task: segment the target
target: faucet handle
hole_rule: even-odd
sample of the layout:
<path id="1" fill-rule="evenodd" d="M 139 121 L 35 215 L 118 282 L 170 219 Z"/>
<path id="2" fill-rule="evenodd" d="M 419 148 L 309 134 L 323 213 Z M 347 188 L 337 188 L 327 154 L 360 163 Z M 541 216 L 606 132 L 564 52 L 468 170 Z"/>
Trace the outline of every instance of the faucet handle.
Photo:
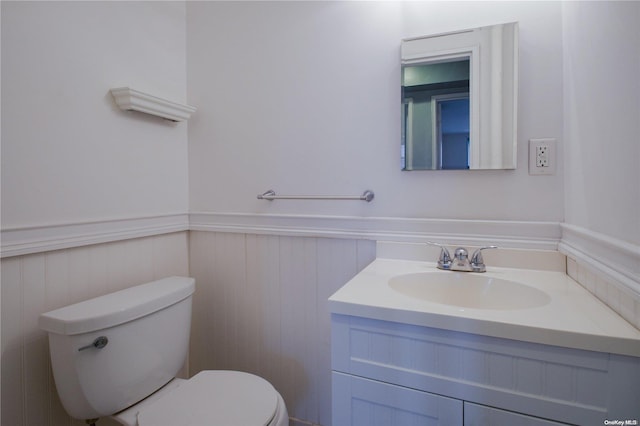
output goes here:
<path id="1" fill-rule="evenodd" d="M 493 246 L 486 246 L 478 248 L 473 254 L 470 262 L 472 268 L 474 272 L 486 272 L 486 267 L 482 255 L 482 250 L 489 249 L 496 249 L 499 247 L 491 245 Z"/>
<path id="2" fill-rule="evenodd" d="M 451 256 L 447 248 L 443 245 L 435 242 L 427 241 L 426 244 L 436 246 L 441 248 L 441 249 L 437 264 L 439 269 L 450 270 L 452 262 Z"/>
<path id="3" fill-rule="evenodd" d="M 462 247 L 458 247 L 454 252 L 454 258 L 460 261 L 460 262 L 464 262 L 468 257 L 468 253 L 466 249 Z"/>

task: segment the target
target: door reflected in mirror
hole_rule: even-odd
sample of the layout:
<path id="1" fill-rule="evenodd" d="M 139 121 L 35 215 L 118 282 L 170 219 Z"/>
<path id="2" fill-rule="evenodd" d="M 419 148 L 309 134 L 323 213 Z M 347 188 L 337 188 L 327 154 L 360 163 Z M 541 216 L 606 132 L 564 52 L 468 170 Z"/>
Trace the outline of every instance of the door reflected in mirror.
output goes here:
<path id="1" fill-rule="evenodd" d="M 403 125 L 401 158 L 403 170 L 469 169 L 470 120 L 470 100 L 469 96 L 470 76 L 470 60 L 467 56 L 450 60 L 404 67 L 402 88 L 403 96 Z"/>

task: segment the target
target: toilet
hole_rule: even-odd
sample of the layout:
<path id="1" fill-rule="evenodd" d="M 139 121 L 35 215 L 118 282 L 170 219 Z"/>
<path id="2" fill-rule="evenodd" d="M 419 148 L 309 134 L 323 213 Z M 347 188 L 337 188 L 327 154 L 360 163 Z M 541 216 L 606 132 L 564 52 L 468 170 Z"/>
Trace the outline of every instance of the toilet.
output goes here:
<path id="1" fill-rule="evenodd" d="M 184 364 L 188 350 L 191 319 L 192 296 L 195 288 L 195 279 L 183 277 L 170 277 L 133 287 L 51 311 L 39 316 L 39 327 L 48 332 L 52 367 L 57 390 L 64 408 L 72 417 L 94 423 L 101 417 L 110 417 L 123 425 L 138 426 L 287 426 L 289 421 L 286 407 L 281 396 L 267 380 L 249 373 L 221 370 L 202 371 L 187 380 L 175 377 Z"/>

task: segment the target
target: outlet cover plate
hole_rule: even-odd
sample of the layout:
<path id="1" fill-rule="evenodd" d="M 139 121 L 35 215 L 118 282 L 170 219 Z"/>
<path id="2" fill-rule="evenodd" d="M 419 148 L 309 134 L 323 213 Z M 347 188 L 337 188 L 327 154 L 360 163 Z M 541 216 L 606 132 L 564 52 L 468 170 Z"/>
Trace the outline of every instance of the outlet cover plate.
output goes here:
<path id="1" fill-rule="evenodd" d="M 540 139 L 529 139 L 529 175 L 555 175 L 556 171 L 556 138 L 544 138 Z M 544 155 L 543 161 L 538 161 L 538 156 Z M 540 162 L 547 165 L 540 166 Z"/>

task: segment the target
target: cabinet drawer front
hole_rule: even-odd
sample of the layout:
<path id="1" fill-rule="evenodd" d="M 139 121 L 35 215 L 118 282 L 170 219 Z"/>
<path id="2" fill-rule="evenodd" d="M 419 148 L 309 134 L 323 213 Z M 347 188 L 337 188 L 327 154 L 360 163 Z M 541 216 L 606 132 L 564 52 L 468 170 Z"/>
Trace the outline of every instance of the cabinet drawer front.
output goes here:
<path id="1" fill-rule="evenodd" d="M 461 425 L 463 420 L 463 410 L 462 401 L 412 389 L 340 373 L 333 371 L 332 376 L 333 408 L 333 425 L 340 426 L 404 426 Z"/>
<path id="2" fill-rule="evenodd" d="M 568 426 L 564 423 L 560 423 L 529 416 L 475 404 L 466 402 L 464 404 L 464 426 L 484 426 L 499 425 L 522 426 Z"/>

